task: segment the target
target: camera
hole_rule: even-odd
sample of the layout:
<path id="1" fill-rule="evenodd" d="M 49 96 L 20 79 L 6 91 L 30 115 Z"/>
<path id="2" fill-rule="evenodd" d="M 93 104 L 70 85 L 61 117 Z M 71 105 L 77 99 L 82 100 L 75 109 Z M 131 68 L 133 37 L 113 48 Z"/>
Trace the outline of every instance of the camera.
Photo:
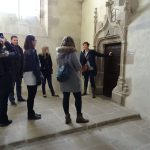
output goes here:
<path id="1" fill-rule="evenodd" d="M 0 33 L 0 38 L 4 38 L 4 37 L 3 33 Z"/>
<path id="2" fill-rule="evenodd" d="M 0 54 L 3 53 L 4 53 L 3 46 L 2 42 L 1 44 L 0 42 Z M 3 33 L 0 33 L 0 38 L 3 39 L 4 37 Z"/>

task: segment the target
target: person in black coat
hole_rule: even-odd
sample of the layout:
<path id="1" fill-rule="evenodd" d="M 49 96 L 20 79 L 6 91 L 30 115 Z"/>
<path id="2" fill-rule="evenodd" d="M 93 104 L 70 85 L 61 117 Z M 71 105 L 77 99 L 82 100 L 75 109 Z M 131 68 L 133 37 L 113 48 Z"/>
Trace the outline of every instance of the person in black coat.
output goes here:
<path id="1" fill-rule="evenodd" d="M 43 47 L 42 50 L 42 54 L 39 54 L 39 58 L 41 65 L 41 71 L 44 77 L 44 81 L 42 83 L 42 87 L 43 97 L 47 97 L 46 94 L 45 85 L 46 87 L 46 80 L 48 81 L 48 85 L 51 92 L 51 95 L 54 96 L 58 97 L 58 95 L 56 95 L 54 89 L 53 90 L 52 79 L 52 75 L 53 71 L 52 66 L 53 65 L 52 62 L 51 56 L 49 52 L 49 48 L 47 47 Z"/>
<path id="2" fill-rule="evenodd" d="M 18 56 L 17 52 L 14 49 L 10 43 L 3 38 L 0 38 L 0 127 L 8 126 L 8 125 L 12 123 L 12 122 L 13 121 L 8 119 L 7 111 L 8 99 L 11 88 L 12 78 L 12 60 L 17 58 Z"/>
<path id="3" fill-rule="evenodd" d="M 9 97 L 9 99 L 12 105 L 16 105 L 14 95 L 14 87 L 16 83 L 16 88 L 17 98 L 18 102 L 24 102 L 25 100 L 22 96 L 21 92 L 21 88 L 23 73 L 23 52 L 22 48 L 18 45 L 18 37 L 16 36 L 12 36 L 11 39 L 11 44 L 17 52 L 19 55 L 19 57 L 17 59 L 13 60 L 13 79 L 11 91 Z"/>
<path id="4" fill-rule="evenodd" d="M 106 55 L 104 54 L 102 54 L 94 50 L 90 50 L 89 48 L 89 44 L 88 42 L 84 42 L 83 45 L 83 51 L 81 51 L 80 56 L 80 62 L 82 66 L 82 73 L 84 77 L 84 93 L 81 95 L 87 95 L 87 90 L 89 77 L 90 79 L 90 80 L 92 91 L 92 97 L 95 98 L 95 77 L 97 73 L 96 58 L 97 57 L 106 57 Z M 111 51 L 109 55 L 111 56 Z"/>
<path id="5" fill-rule="evenodd" d="M 34 36 L 32 35 L 28 35 L 25 40 L 24 47 L 25 51 L 24 52 L 24 60 L 23 71 L 23 75 L 24 81 L 27 86 L 28 94 L 27 102 L 28 116 L 28 120 L 36 120 L 41 119 L 41 114 L 39 114 L 35 113 L 34 109 L 34 102 L 37 91 L 38 84 L 39 85 L 40 85 L 43 79 L 43 77 L 40 71 L 40 68 L 38 56 L 35 48 L 36 44 L 36 40 Z"/>

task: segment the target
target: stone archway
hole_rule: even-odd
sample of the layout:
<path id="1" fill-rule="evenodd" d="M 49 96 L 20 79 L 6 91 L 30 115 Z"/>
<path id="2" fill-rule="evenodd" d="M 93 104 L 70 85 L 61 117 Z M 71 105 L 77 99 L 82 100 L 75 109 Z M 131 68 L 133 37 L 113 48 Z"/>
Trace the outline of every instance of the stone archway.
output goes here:
<path id="1" fill-rule="evenodd" d="M 96 50 L 102 52 L 103 54 L 104 50 L 103 45 L 107 43 L 107 44 L 111 43 L 120 42 L 121 44 L 121 52 L 120 69 L 120 73 L 117 85 L 114 89 L 112 93 L 112 100 L 120 104 L 121 105 L 125 105 L 125 99 L 127 95 L 128 97 L 128 87 L 126 83 L 125 73 L 126 65 L 126 60 L 127 44 L 128 24 L 129 26 L 131 11 L 131 1 L 125 0 L 124 5 L 123 5 L 121 10 L 122 10 L 121 14 L 122 14 L 120 21 L 117 17 L 118 10 L 114 8 L 113 7 L 114 2 L 112 0 L 108 0 L 108 2 L 106 2 L 106 6 L 107 10 L 106 18 L 104 22 L 98 22 L 97 19 L 97 9 L 95 9 L 95 13 L 94 20 L 95 18 L 94 24 L 95 22 L 94 34 L 95 32 L 94 41 L 94 46 Z M 98 69 L 98 74 L 96 80 L 97 86 L 97 92 L 102 93 L 102 88 L 103 68 L 103 62 L 104 61 L 100 60 L 96 63 L 98 63 L 98 66 L 101 66 Z M 99 29 L 98 27 L 99 25 Z"/>
<path id="2" fill-rule="evenodd" d="M 97 68 L 98 70 L 96 78 L 96 93 L 99 94 L 103 94 L 103 85 L 104 69 L 104 60 L 102 57 L 101 59 L 97 59 L 97 66 L 98 66 Z M 121 43 L 121 41 L 119 37 L 117 36 L 108 36 L 110 37 L 106 37 L 98 39 L 97 51 L 101 53 L 104 53 L 105 47 L 104 49 L 104 45 L 110 44 Z"/>

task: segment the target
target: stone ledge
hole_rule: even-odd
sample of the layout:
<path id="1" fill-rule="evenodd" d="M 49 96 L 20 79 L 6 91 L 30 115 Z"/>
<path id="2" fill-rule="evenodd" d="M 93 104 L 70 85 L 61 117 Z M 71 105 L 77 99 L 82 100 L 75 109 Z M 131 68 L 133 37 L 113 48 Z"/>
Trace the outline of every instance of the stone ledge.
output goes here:
<path id="1" fill-rule="evenodd" d="M 65 135 L 73 133 L 87 130 L 99 127 L 104 127 L 110 125 L 124 122 L 133 120 L 137 120 L 141 119 L 140 115 L 138 114 L 133 114 L 135 113 L 131 114 L 125 116 L 123 115 L 119 117 L 115 117 L 112 119 L 108 119 L 108 120 L 106 119 L 100 122 L 98 120 L 97 123 L 95 123 L 92 121 L 91 123 L 85 124 L 84 125 L 80 124 L 79 127 L 77 124 L 77 127 L 69 129 L 64 129 L 57 131 L 59 132 L 51 133 L 47 133 L 47 134 L 35 137 L 31 137 L 23 140 L 17 141 L 11 142 L 13 143 L 8 143 L 4 145 L 0 145 L 0 148 L 1 150 L 7 147 L 8 146 L 14 146 L 25 143 L 29 143 L 34 142 L 40 140 L 46 139 L 48 138 L 52 138 Z"/>

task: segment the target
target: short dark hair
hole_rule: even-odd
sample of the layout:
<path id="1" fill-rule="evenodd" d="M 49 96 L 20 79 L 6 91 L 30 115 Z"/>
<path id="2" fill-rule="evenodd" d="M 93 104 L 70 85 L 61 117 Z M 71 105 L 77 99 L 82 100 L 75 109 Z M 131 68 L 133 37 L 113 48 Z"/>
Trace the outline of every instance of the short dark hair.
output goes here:
<path id="1" fill-rule="evenodd" d="M 11 41 L 13 38 L 19 38 L 15 35 L 12 35 L 11 37 Z"/>
<path id="2" fill-rule="evenodd" d="M 35 36 L 31 35 L 30 35 L 26 36 L 26 38 L 24 44 L 24 48 L 25 50 L 34 49 L 34 47 L 32 42 L 35 41 Z"/>
<path id="3" fill-rule="evenodd" d="M 87 44 L 85 45 L 89 46 L 90 45 L 89 42 L 83 42 L 83 45 Z"/>
<path id="4" fill-rule="evenodd" d="M 65 38 L 64 36 L 61 46 L 66 46 L 75 47 L 75 43 L 72 37 L 70 36 L 66 36 Z"/>

